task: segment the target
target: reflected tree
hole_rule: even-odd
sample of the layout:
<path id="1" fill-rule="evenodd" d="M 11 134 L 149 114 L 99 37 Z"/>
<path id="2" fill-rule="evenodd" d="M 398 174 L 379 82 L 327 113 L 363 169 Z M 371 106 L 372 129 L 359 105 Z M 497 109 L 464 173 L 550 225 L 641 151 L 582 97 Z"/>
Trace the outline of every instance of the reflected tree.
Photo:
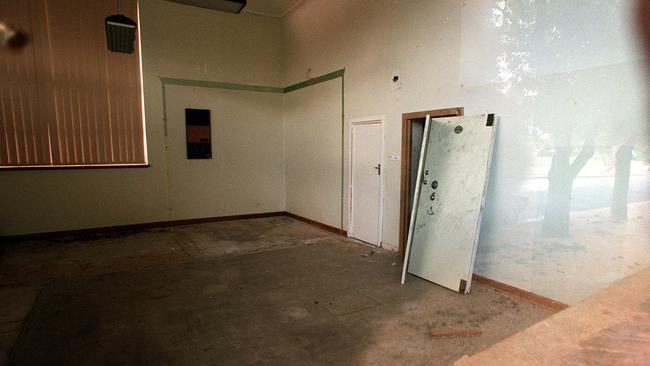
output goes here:
<path id="1" fill-rule="evenodd" d="M 628 214 L 628 195 L 631 171 L 631 164 L 633 157 L 633 144 L 627 144 L 619 147 L 616 153 L 615 170 L 615 179 L 612 197 L 611 210 L 612 219 L 620 220 L 627 220 Z"/>
<path id="2" fill-rule="evenodd" d="M 638 154 L 638 158 L 643 158 L 647 147 L 648 141 L 642 137 L 645 133 L 644 129 L 637 124 L 624 124 L 621 132 L 625 137 L 619 138 L 616 144 L 618 147 L 616 151 L 614 164 L 615 174 L 614 184 L 612 194 L 610 211 L 612 219 L 619 221 L 627 220 L 628 216 L 628 199 L 631 175 L 631 170 L 632 162 L 635 157 L 635 146 L 639 145 Z M 614 131 L 611 135 L 616 136 Z"/>
<path id="3" fill-rule="evenodd" d="M 495 0 L 490 21 L 500 34 L 501 54 L 496 60 L 502 93 L 523 99 L 531 111 L 528 120 L 532 127 L 528 129 L 535 136 L 529 136 L 531 142 L 543 145 L 544 151 L 552 152 L 551 164 L 548 174 L 548 189 L 541 234 L 548 237 L 568 237 L 570 232 L 570 212 L 574 181 L 595 154 L 597 136 L 605 137 L 610 133 L 603 127 L 603 121 L 607 121 L 616 110 L 612 106 L 618 103 L 622 97 L 617 94 L 617 81 L 606 79 L 617 72 L 602 76 L 598 69 L 599 64 L 591 64 L 593 59 L 610 60 L 610 55 L 597 44 L 608 44 L 607 35 L 598 30 L 619 28 L 614 14 L 622 8 L 623 0 L 596 0 L 587 2 L 575 0 L 561 1 L 537 0 Z M 612 206 L 616 205 L 617 215 L 622 214 L 626 207 L 632 146 L 624 143 L 618 150 L 616 164 L 617 180 Z"/>
<path id="4" fill-rule="evenodd" d="M 552 160 L 551 167 L 548 176 L 549 183 L 548 188 L 547 200 L 542 228 L 542 232 L 544 236 L 555 237 L 567 237 L 569 234 L 570 210 L 571 198 L 574 180 L 587 163 L 594 156 L 594 144 L 592 139 L 585 141 L 581 150 L 572 161 L 571 157 L 574 149 L 570 146 L 556 147 Z"/>

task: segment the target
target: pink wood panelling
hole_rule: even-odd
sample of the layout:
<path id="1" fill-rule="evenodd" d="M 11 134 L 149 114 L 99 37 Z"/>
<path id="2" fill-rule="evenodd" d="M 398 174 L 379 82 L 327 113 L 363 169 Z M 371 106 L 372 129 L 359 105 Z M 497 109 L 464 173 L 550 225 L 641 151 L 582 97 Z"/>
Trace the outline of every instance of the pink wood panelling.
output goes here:
<path id="1" fill-rule="evenodd" d="M 8 166 L 23 165 L 73 165 L 145 163 L 145 158 L 140 83 L 139 46 L 133 54 L 112 53 L 107 50 L 104 23 L 104 17 L 116 13 L 116 2 L 112 0 L 36 0 L 22 1 L 0 0 L 3 10 L 9 7 L 8 18 L 30 33 L 31 43 L 19 55 L 2 51 L 0 58 L 0 76 L 3 81 L 0 87 L 0 111 L 1 115 L 0 136 L 0 165 Z M 135 0 L 123 0 L 122 13 L 137 20 L 137 5 Z"/>
<path id="2" fill-rule="evenodd" d="M 35 61 L 34 42 L 19 51 L 0 50 L 0 165 L 38 165 L 50 163 L 50 157 L 48 143 L 47 125 L 42 123 L 39 117 L 39 103 Z M 30 8 L 29 2 L 21 1 L 11 1 L 1 0 L 2 8 L 0 19 L 25 32 L 32 33 L 33 23 L 29 15 Z"/>

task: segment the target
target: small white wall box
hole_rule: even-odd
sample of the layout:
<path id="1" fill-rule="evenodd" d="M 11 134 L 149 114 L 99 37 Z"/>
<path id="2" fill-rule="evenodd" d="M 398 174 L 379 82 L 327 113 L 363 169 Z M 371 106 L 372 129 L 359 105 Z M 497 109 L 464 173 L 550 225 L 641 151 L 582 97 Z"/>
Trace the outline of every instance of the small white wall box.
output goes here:
<path id="1" fill-rule="evenodd" d="M 130 54 L 134 52 L 134 44 L 137 26 L 137 23 L 128 17 L 121 14 L 117 14 L 106 17 L 105 21 L 108 50 L 112 52 L 117 52 Z"/>

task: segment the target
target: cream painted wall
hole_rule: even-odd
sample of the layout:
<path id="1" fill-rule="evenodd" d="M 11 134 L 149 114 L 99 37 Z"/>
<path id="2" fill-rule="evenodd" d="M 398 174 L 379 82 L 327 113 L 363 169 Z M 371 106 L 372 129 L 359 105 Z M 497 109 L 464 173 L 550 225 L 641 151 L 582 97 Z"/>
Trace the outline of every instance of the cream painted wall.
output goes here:
<path id="1" fill-rule="evenodd" d="M 162 121 L 162 98 L 160 76 L 276 86 L 281 85 L 282 37 L 280 19 L 247 14 L 233 15 L 157 0 L 140 0 L 140 25 L 142 41 L 144 94 L 149 160 L 152 167 L 131 169 L 0 171 L 0 235 L 15 235 L 200 217 L 283 210 L 284 185 L 277 171 L 269 171 L 274 167 L 281 170 L 277 162 L 270 163 L 270 159 L 281 156 L 281 150 L 268 149 L 255 153 L 260 159 L 251 159 L 243 155 L 229 155 L 233 160 L 226 164 L 219 157 L 206 164 L 210 170 L 202 175 L 203 163 L 175 161 L 186 153 L 178 146 L 185 134 L 170 136 L 170 150 L 166 152 Z M 271 146 L 282 147 L 281 130 L 282 120 L 276 108 L 282 106 L 278 96 L 246 96 L 240 99 L 235 92 L 221 94 L 209 89 L 195 90 L 172 92 L 167 101 L 171 112 L 170 123 L 178 123 L 178 112 L 185 101 L 224 109 L 225 119 L 215 110 L 213 116 L 215 143 L 224 143 L 215 150 L 240 144 L 232 153 L 240 152 L 244 145 L 260 142 L 260 132 L 267 133 L 264 137 Z M 255 195 L 233 194 L 232 184 L 243 177 L 250 177 L 247 172 L 258 170 L 269 173 L 269 186 Z M 235 128 L 237 132 L 227 135 L 220 134 L 219 127 Z M 186 185 L 179 184 L 188 175 L 200 181 Z M 238 121 L 231 114 L 245 109 L 247 113 Z M 166 169 L 166 153 L 176 162 Z M 212 97 L 225 98 L 235 102 L 226 106 L 223 99 L 212 101 Z M 175 191 L 171 194 L 165 183 L 167 176 Z M 240 192 L 251 192 L 251 184 Z M 260 120 L 260 116 L 268 114 L 270 119 Z M 238 162 L 247 167 L 246 171 L 239 167 Z M 189 101 L 186 92 L 195 97 Z M 168 206 L 167 194 L 173 205 Z M 201 195 L 210 199 L 197 200 Z M 224 193 L 219 198 L 215 192 Z"/>
<path id="2" fill-rule="evenodd" d="M 649 220 L 645 214 L 619 227 L 607 220 L 613 180 L 611 169 L 602 168 L 620 145 L 636 138 L 638 155 L 647 142 L 647 118 L 648 84 L 632 31 L 633 1 L 609 2 L 586 2 L 579 0 L 559 0 L 525 3 L 497 0 L 405 0 L 307 0 L 284 18 L 284 84 L 303 80 L 308 69 L 315 75 L 345 67 L 345 132 L 351 119 L 377 115 L 386 115 L 385 138 L 384 245 L 395 248 L 398 244 L 400 161 L 388 160 L 388 155 L 401 155 L 401 113 L 464 106 L 466 115 L 496 112 L 500 124 L 490 188 L 475 270 L 482 275 L 571 304 L 622 277 L 630 268 L 650 261 L 650 256 L 628 256 L 624 247 L 647 248 Z M 597 153 L 573 186 L 571 236 L 561 239 L 541 237 L 539 228 L 548 194 L 546 186 L 552 152 L 567 146 L 578 152 L 585 142 L 593 142 Z M 392 73 L 399 73 L 402 89 L 391 89 Z M 601 223 L 596 232 L 585 229 L 591 221 Z M 601 181 L 589 180 L 592 174 L 602 174 Z M 607 262 L 617 255 L 620 263 Z"/>
<path id="3" fill-rule="evenodd" d="M 170 174 L 168 184 L 170 216 L 176 219 L 195 218 L 255 213 L 284 211 L 284 174 L 282 136 L 282 94 L 200 88 L 181 86 L 166 86 L 169 137 L 168 160 Z M 188 108 L 211 109 L 212 159 L 186 160 L 184 109 Z"/>
<path id="4" fill-rule="evenodd" d="M 463 106 L 467 115 L 494 112 L 504 115 L 505 130 L 522 132 L 517 113 L 527 101 L 529 108 L 540 108 L 541 102 L 523 99 L 515 92 L 509 94 L 503 93 L 504 83 L 499 77 L 498 51 L 500 47 L 498 34 L 480 42 L 479 34 L 490 28 L 491 10 L 499 1 L 472 1 L 465 3 L 451 0 L 441 1 L 414 0 L 408 1 L 379 0 L 375 1 L 309 0 L 287 15 L 284 24 L 285 59 L 284 72 L 285 84 L 302 80 L 308 68 L 316 75 L 345 67 L 345 120 L 372 115 L 387 115 L 385 156 L 386 180 L 384 219 L 384 239 L 389 246 L 397 246 L 398 229 L 400 161 L 386 160 L 388 155 L 401 155 L 401 114 L 414 111 Z M 642 105 L 645 92 L 638 63 L 619 50 L 610 61 L 607 55 L 594 55 L 600 64 L 619 65 L 606 70 L 610 78 L 618 75 L 626 80 L 616 90 L 602 91 L 609 77 L 602 73 L 598 80 L 587 79 L 586 85 L 600 83 L 601 91 L 576 88 L 572 92 L 573 97 L 593 104 L 612 95 L 618 95 L 617 103 L 624 102 L 628 111 L 630 105 Z M 546 94 L 556 93 L 548 84 L 555 78 L 559 84 L 577 77 L 554 73 L 551 62 L 541 58 L 530 60 L 530 68 L 542 63 L 549 76 L 526 79 L 516 85 L 521 93 L 545 89 Z M 573 74 L 603 66 L 588 64 L 581 55 L 579 60 L 570 57 L 554 69 L 568 70 Z M 516 159 L 522 156 L 516 147 L 523 142 L 514 133 L 502 137 L 511 147 L 501 148 L 501 159 L 507 153 Z M 557 113 L 586 113 L 588 105 L 561 109 Z M 399 73 L 402 89 L 390 89 L 393 73 Z M 476 78 L 477 74 L 488 80 L 478 85 L 463 85 Z M 544 39 L 537 39 L 534 47 L 544 50 Z M 547 98 L 547 105 L 560 100 L 559 95 Z M 641 112 L 635 109 L 628 118 L 638 118 Z M 564 18 L 548 20 L 566 26 Z M 501 170 L 508 169 L 502 159 Z M 512 69 L 526 66 L 513 64 Z M 626 32 L 614 26 L 618 33 Z M 510 34 L 516 38 L 524 34 Z M 594 14 L 585 14 L 585 19 Z"/>
<path id="5" fill-rule="evenodd" d="M 335 227 L 341 227 L 342 193 L 341 181 L 342 177 L 342 99 L 342 78 L 332 80 L 284 94 L 284 137 L 286 180 L 286 207 L 289 212 Z"/>
<path id="6" fill-rule="evenodd" d="M 453 1 L 382 1 L 308 0 L 289 14 L 284 21 L 285 58 L 284 69 L 285 85 L 303 80 L 306 70 L 311 68 L 314 76 L 345 67 L 345 131 L 349 131 L 349 119 L 380 115 L 386 115 L 384 174 L 385 174 L 383 239 L 386 246 L 396 248 L 398 243 L 400 161 L 386 160 L 387 155 L 400 155 L 401 143 L 401 113 L 413 111 L 461 106 L 456 85 L 458 78 L 458 29 L 453 26 L 460 19 L 460 7 Z M 398 72 L 404 88 L 396 91 L 391 90 L 391 80 L 394 72 Z M 345 149 L 345 173 L 349 170 L 349 152 Z M 344 210 L 343 228 L 347 230 L 348 210 Z M 344 146 L 349 146 L 349 137 L 346 132 Z M 349 183 L 347 173 L 344 184 L 347 190 Z M 349 205 L 347 194 L 344 198 L 345 207 Z"/>
<path id="7" fill-rule="evenodd" d="M 333 90 L 325 92 L 333 80 L 283 97 L 170 86 L 170 131 L 179 133 L 179 116 L 185 103 L 215 107 L 215 126 L 243 126 L 227 135 L 228 160 L 182 163 L 182 136 L 170 135 L 168 151 L 163 131 L 160 76 L 276 86 L 284 86 L 305 80 L 309 69 L 314 76 L 345 68 L 344 112 L 345 132 L 352 118 L 385 115 L 383 239 L 386 246 L 397 248 L 399 213 L 400 161 L 386 159 L 390 155 L 401 155 L 401 113 L 439 108 L 464 107 L 466 115 L 494 112 L 501 118 L 484 228 L 478 249 L 476 270 L 485 276 L 570 303 L 620 278 L 639 262 L 650 263 L 650 254 L 639 255 L 648 244 L 648 219 L 644 212 L 622 226 L 604 219 L 613 181 L 607 170 L 585 169 L 573 189 L 572 237 L 552 240 L 541 237 L 538 228 L 546 198 L 549 153 L 566 146 L 578 151 L 585 141 L 593 141 L 600 157 L 589 160 L 599 167 L 621 144 L 636 138 L 637 147 L 647 142 L 647 82 L 641 68 L 642 62 L 631 35 L 632 1 L 602 2 L 563 0 L 532 2 L 517 8 L 518 2 L 498 0 L 307 0 L 282 19 L 244 14 L 237 16 L 156 0 L 141 0 L 144 97 L 150 168 L 139 169 L 6 171 L 0 173 L 0 235 L 7 235 L 287 209 L 338 227 L 339 185 L 340 163 L 333 163 L 340 141 Z M 234 192 L 232 185 L 249 178 L 256 168 L 268 174 L 272 182 L 263 193 L 222 198 Z M 319 116 L 319 137 L 306 128 L 303 142 L 291 130 L 309 115 Z M 599 263 L 580 253 L 590 253 L 595 246 L 620 263 Z M 588 187 L 593 173 L 606 175 L 604 186 L 595 195 Z M 318 176 L 327 181 L 326 196 L 312 190 L 311 178 Z M 247 159 L 239 153 L 262 141 L 269 144 L 252 154 L 260 161 Z M 323 205 L 307 205 L 303 198 L 319 194 Z M 398 72 L 402 87 L 394 91 L 390 86 L 393 74 Z M 599 231 L 583 230 L 589 221 L 597 222 Z M 271 115 L 278 122 L 258 121 L 261 115 Z M 279 164 L 277 146 L 284 146 L 284 158 Z M 257 166 L 242 170 L 237 159 Z M 242 191 L 249 193 L 256 187 L 245 182 Z M 185 176 L 206 180 L 187 184 Z M 287 183 L 280 181 L 285 160 Z M 579 279 L 588 277 L 595 286 L 587 286 Z M 277 110 L 278 98 L 282 100 L 284 112 Z M 605 197 L 594 210 L 597 196 Z M 620 247 L 609 247 L 610 242 L 623 243 Z M 217 127 L 214 131 L 216 141 L 221 138 Z M 328 162 L 314 166 L 324 156 Z M 551 250 L 573 250 L 557 254 Z M 245 115 L 239 122 L 234 114 Z M 347 133 L 343 146 L 349 146 Z"/>

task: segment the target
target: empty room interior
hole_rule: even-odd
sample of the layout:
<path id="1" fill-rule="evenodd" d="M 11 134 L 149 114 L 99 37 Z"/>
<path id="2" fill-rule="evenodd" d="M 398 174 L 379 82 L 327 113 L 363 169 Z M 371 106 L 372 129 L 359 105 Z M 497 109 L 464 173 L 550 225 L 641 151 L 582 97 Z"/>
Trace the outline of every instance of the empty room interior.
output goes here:
<path id="1" fill-rule="evenodd" d="M 650 365 L 650 93 L 650 1 L 644 0 L 247 0 L 0 0 L 0 365 Z"/>

